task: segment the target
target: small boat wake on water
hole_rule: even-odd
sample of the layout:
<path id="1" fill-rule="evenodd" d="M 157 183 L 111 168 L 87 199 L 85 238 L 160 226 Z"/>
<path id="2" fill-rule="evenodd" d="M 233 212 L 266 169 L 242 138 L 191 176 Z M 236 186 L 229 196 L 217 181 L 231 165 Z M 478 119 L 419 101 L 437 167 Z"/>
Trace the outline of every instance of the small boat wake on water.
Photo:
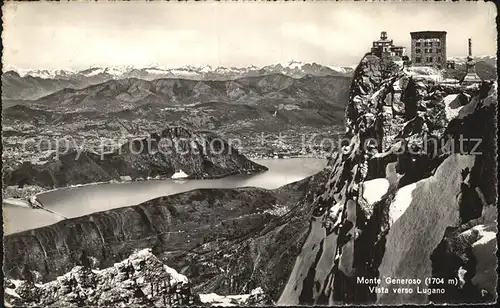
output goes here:
<path id="1" fill-rule="evenodd" d="M 64 219 L 68 219 L 69 218 L 61 214 L 50 209 L 44 207 L 37 197 L 37 195 L 34 195 L 28 199 L 30 207 L 34 208 L 35 209 L 41 209 L 46 211 L 64 218 Z"/>
<path id="2" fill-rule="evenodd" d="M 43 205 L 37 197 L 37 195 L 34 195 L 26 199 L 22 198 L 10 198 L 3 200 L 3 204 L 8 205 L 19 207 L 29 208 L 36 209 L 40 209 L 59 216 L 65 219 L 69 218 L 57 212 L 50 209 L 44 207 Z"/>
<path id="3" fill-rule="evenodd" d="M 19 198 L 8 198 L 3 200 L 2 199 L 2 203 L 6 205 L 16 206 L 21 207 L 26 207 L 24 208 L 31 207 L 32 207 L 30 203 L 27 200 Z"/>

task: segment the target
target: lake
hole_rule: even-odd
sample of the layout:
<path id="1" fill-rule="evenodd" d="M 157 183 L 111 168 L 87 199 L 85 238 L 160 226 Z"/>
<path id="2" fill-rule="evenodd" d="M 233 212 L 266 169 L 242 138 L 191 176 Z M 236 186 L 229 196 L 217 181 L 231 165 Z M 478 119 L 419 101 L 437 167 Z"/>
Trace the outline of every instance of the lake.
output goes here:
<path id="1" fill-rule="evenodd" d="M 256 187 L 268 189 L 273 189 L 302 179 L 321 171 L 326 165 L 327 159 L 305 158 L 255 160 L 255 162 L 268 167 L 268 171 L 252 175 L 238 175 L 217 179 L 195 180 L 155 180 L 120 183 L 107 183 L 60 189 L 41 194 L 37 197 L 45 207 L 66 217 L 71 218 L 120 207 L 135 205 L 155 198 L 203 188 L 223 188 Z M 4 234 L 9 234 L 53 224 L 63 219 L 62 217 L 44 210 L 3 203 Z"/>

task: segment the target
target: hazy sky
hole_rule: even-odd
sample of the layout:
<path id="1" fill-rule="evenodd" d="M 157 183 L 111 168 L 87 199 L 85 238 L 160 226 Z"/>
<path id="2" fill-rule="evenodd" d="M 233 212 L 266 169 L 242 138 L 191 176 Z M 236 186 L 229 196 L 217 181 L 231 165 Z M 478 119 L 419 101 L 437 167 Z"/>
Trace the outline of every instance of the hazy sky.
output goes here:
<path id="1" fill-rule="evenodd" d="M 448 56 L 466 55 L 467 49 L 467 38 L 472 37 L 474 55 L 496 55 L 495 5 L 479 2 L 473 3 L 418 3 L 302 2 L 212 3 L 189 2 L 185 3 L 155 2 L 111 2 L 49 3 L 17 2 L 4 4 L 3 66 L 23 68 L 61 68 L 82 69 L 94 65 L 128 65 L 143 66 L 153 64 L 168 66 L 181 66 L 187 64 L 206 64 L 217 66 L 265 65 L 293 60 L 331 65 L 354 65 L 370 49 L 372 40 L 379 38 L 380 31 L 386 30 L 396 44 L 409 47 L 411 31 L 432 30 L 443 30 L 448 32 Z"/>

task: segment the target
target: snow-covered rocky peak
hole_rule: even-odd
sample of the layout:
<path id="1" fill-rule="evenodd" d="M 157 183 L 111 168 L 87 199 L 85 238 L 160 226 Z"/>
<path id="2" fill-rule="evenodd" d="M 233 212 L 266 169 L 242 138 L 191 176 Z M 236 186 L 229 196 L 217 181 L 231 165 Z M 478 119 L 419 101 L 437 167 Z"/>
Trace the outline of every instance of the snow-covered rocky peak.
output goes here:
<path id="1" fill-rule="evenodd" d="M 44 79 L 55 79 L 62 76 L 69 76 L 75 73 L 74 71 L 67 69 L 57 69 L 53 70 L 49 69 L 18 69 L 20 70 L 13 69 L 22 77 L 27 76 L 36 77 Z"/>

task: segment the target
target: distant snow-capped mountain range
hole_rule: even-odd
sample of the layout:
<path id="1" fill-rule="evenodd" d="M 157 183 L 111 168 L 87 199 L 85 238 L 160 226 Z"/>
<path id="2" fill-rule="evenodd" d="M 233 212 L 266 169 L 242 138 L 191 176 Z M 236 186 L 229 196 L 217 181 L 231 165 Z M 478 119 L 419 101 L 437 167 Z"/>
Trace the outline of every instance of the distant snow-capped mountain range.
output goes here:
<path id="1" fill-rule="evenodd" d="M 323 76 L 333 75 L 334 76 L 342 76 L 351 74 L 354 70 L 354 66 L 348 66 L 340 67 L 321 65 L 316 63 L 307 63 L 291 61 L 287 63 L 270 65 L 261 67 L 254 66 L 240 67 L 213 67 L 209 65 L 187 65 L 180 67 L 173 68 L 157 65 L 153 65 L 145 67 L 123 66 L 118 66 L 104 67 L 94 66 L 87 69 L 81 70 L 57 69 L 53 70 L 47 69 L 26 69 L 12 68 L 8 69 L 17 73 L 21 77 L 31 76 L 46 79 L 78 80 L 99 77 L 107 79 L 138 78 L 148 80 L 163 78 L 211 79 L 228 79 L 277 73 L 298 78 L 308 75 Z"/>
<path id="2" fill-rule="evenodd" d="M 480 55 L 478 56 L 473 56 L 474 60 L 477 62 L 481 61 L 482 62 L 486 62 L 492 65 L 495 65 L 497 60 L 497 58 L 496 56 L 486 55 Z M 467 61 L 467 57 L 465 56 L 453 56 L 448 58 L 449 61 L 454 61 L 457 63 L 464 63 Z"/>

